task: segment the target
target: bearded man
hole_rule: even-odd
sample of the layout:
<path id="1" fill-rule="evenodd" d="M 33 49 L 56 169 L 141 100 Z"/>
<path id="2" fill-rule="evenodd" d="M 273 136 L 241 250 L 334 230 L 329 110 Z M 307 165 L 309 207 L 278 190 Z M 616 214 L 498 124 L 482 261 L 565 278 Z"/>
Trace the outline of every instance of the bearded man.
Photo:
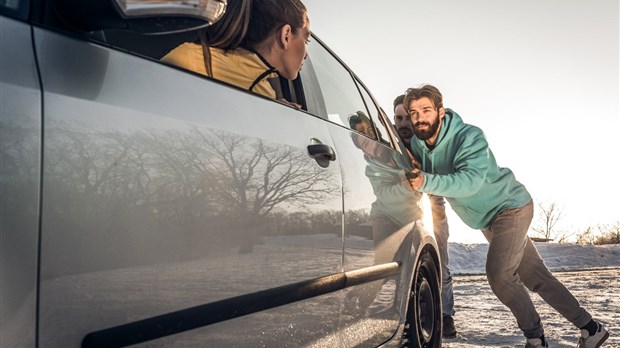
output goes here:
<path id="1" fill-rule="evenodd" d="M 442 95 L 435 86 L 424 85 L 418 88 L 407 89 L 403 104 L 411 119 L 414 135 L 411 140 L 411 150 L 415 159 L 410 182 L 414 189 L 428 194 L 445 197 L 459 217 L 471 228 L 481 230 L 489 243 L 486 265 L 486 275 L 492 290 L 499 300 L 511 310 L 526 339 L 526 348 L 548 347 L 540 317 L 530 297 L 528 289 L 539 294 L 541 298 L 573 324 L 582 331 L 577 348 L 598 348 L 609 336 L 607 330 L 586 311 L 569 291 L 547 268 L 527 234 L 533 215 L 532 198 L 524 185 L 518 182 L 510 169 L 499 167 L 482 130 L 472 125 L 466 124 L 456 112 L 443 107 Z"/>

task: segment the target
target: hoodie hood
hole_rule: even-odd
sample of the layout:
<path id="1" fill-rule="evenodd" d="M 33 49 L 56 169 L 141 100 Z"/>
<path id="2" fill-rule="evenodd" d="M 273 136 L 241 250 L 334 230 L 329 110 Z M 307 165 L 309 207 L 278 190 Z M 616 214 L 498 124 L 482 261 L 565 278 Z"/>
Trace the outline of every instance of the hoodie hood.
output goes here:
<path id="1" fill-rule="evenodd" d="M 448 108 L 445 111 L 445 115 L 443 120 L 439 131 L 439 135 L 437 141 L 433 150 L 437 149 L 438 150 L 442 147 L 446 145 L 450 138 L 454 136 L 455 132 L 462 127 L 464 123 L 461 117 L 455 112 Z M 412 143 L 417 142 L 419 147 L 423 147 L 428 148 L 424 140 L 420 140 L 414 135 L 411 140 Z"/>

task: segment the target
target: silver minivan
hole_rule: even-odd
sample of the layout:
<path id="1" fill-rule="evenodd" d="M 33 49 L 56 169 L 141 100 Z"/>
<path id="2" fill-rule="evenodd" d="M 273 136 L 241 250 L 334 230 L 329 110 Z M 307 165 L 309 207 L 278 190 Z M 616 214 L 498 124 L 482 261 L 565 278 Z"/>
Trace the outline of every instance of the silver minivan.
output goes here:
<path id="1" fill-rule="evenodd" d="M 199 14 L 192 1 L 130 0 L 0 0 L 0 257 L 0 347 L 116 347 L 132 345 L 154 347 L 316 347 L 381 346 L 439 347 L 441 343 L 440 272 L 436 242 L 422 224 L 421 195 L 408 187 L 404 176 L 411 166 L 391 124 L 361 81 L 317 37 L 308 45 L 308 57 L 296 81 L 272 80 L 278 96 L 303 105 L 301 110 L 159 61 L 168 50 L 196 36 L 197 29 L 213 21 L 226 1 L 204 0 L 197 2 L 214 11 Z M 353 125 L 359 121 L 368 121 L 371 132 L 358 133 Z"/>

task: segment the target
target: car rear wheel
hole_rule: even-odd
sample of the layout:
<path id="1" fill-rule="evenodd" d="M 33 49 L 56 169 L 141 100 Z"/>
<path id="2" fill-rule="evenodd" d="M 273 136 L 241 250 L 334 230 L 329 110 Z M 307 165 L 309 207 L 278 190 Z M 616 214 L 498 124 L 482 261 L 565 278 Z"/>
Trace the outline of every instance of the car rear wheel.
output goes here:
<path id="1" fill-rule="evenodd" d="M 434 259 L 429 252 L 424 252 L 419 259 L 417 264 L 407 309 L 405 328 L 402 341 L 402 347 L 408 347 L 433 348 L 441 346 L 441 320 L 440 287 L 439 278 Z"/>

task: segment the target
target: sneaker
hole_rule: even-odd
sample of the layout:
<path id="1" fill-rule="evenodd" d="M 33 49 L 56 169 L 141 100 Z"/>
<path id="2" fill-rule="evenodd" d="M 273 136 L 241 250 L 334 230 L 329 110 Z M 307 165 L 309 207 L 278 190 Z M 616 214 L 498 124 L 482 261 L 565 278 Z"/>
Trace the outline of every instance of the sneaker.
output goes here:
<path id="1" fill-rule="evenodd" d="M 581 329 L 581 336 L 578 341 L 577 348 L 597 348 L 601 346 L 605 342 L 609 336 L 609 332 L 599 323 L 597 321 L 597 329 L 594 335 L 590 335 L 587 329 Z"/>
<path id="2" fill-rule="evenodd" d="M 527 338 L 525 348 L 549 348 L 548 344 L 543 335 L 539 338 Z"/>
<path id="3" fill-rule="evenodd" d="M 453 318 L 449 315 L 444 315 L 443 318 L 442 322 L 443 326 L 443 330 L 442 337 L 446 339 L 456 338 L 457 334 L 457 330 L 456 330 Z"/>

